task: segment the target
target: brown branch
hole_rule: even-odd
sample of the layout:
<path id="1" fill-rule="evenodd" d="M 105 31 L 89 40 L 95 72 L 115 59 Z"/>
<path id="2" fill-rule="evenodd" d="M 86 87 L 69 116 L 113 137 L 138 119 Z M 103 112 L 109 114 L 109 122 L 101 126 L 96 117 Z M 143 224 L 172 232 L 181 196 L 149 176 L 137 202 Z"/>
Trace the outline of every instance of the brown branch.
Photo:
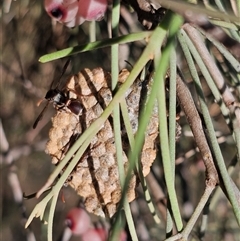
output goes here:
<path id="1" fill-rule="evenodd" d="M 205 135 L 204 130 L 201 119 L 197 110 L 190 92 L 185 84 L 183 80 L 180 72 L 178 73 L 176 82 L 177 88 L 177 97 L 182 109 L 184 112 L 191 129 L 193 133 L 194 138 L 201 154 L 202 155 L 204 164 L 206 168 L 206 186 L 202 197 L 198 205 L 193 214 L 186 227 L 182 233 L 183 237 L 183 240 L 186 240 L 196 221 L 203 209 L 206 202 L 209 198 L 216 185 L 219 184 L 227 197 L 227 193 L 223 184 L 222 180 L 220 180 L 215 166 L 213 157 L 211 153 L 211 149 L 208 144 L 207 139 Z M 234 194 L 235 194 L 239 204 L 240 204 L 240 200 L 239 198 L 240 194 L 238 189 L 233 181 L 231 179 L 231 183 L 234 190 Z"/>
<path id="2" fill-rule="evenodd" d="M 215 167 L 212 154 L 205 135 L 201 119 L 194 103 L 194 101 L 191 94 L 189 90 L 183 81 L 180 75 L 178 73 L 176 82 L 177 88 L 177 96 L 182 109 L 185 113 L 186 117 L 194 136 L 194 138 L 201 154 L 202 155 L 204 164 L 206 168 L 206 185 L 211 185 L 215 186 L 219 184 L 219 180 L 216 168 Z"/>

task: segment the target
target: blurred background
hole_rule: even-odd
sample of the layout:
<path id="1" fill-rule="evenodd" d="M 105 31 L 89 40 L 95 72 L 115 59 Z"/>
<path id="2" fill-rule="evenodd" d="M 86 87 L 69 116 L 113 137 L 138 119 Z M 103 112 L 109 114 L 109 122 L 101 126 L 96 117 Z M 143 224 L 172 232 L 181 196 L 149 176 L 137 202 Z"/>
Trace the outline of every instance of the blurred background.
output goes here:
<path id="1" fill-rule="evenodd" d="M 51 104 L 36 129 L 32 128 L 33 123 L 43 108 L 45 101 L 38 108 L 37 103 L 43 99 L 53 79 L 57 82 L 66 60 L 58 60 L 43 64 L 37 61 L 41 56 L 71 46 L 89 43 L 89 22 L 73 29 L 69 29 L 61 24 L 53 23 L 43 8 L 42 1 L 12 1 L 10 8 L 1 10 L 1 19 L 2 23 L 0 27 L 1 49 L 1 61 L 0 66 L 1 80 L 0 96 L 1 140 L 1 204 L 0 214 L 1 218 L 1 231 L 0 240 L 19 241 L 28 240 L 29 230 L 24 229 L 25 221 L 38 201 L 34 199 L 21 201 L 22 191 L 27 195 L 38 191 L 43 185 L 53 169 L 50 158 L 44 151 L 48 136 L 48 132 L 51 126 L 51 117 L 56 113 Z M 180 121 L 182 128 L 182 135 L 177 144 L 176 171 L 176 186 L 184 220 L 187 221 L 199 200 L 202 194 L 205 184 L 204 166 L 200 156 L 195 149 L 195 143 L 183 115 Z M 204 240 L 217 240 L 240 241 L 240 232 L 230 206 L 223 194 L 219 192 L 214 210 L 210 215 L 209 225 Z M 165 226 L 163 221 L 159 226 L 155 224 L 153 218 L 149 212 L 140 187 L 138 197 L 131 205 L 136 223 L 136 227 L 139 234 L 139 240 L 163 240 L 165 236 Z M 101 67 L 109 72 L 111 60 L 109 47 L 99 50 L 78 54 L 71 58 L 71 64 L 67 69 L 62 80 L 84 68 Z M 213 99 L 207 86 L 205 86 L 205 95 L 209 97 L 210 109 L 217 132 L 221 142 L 221 147 L 227 165 L 233 164 L 236 151 L 232 138 L 216 104 L 213 103 Z M 54 240 L 60 240 L 65 226 L 64 220 L 68 211 L 79 204 L 80 199 L 70 187 L 63 187 L 56 210 L 54 225 Z M 127 66 L 132 67 L 125 63 L 125 59 L 133 65 L 140 55 L 144 45 L 139 42 L 120 46 L 120 68 Z M 143 30 L 142 26 L 138 23 L 136 14 L 130 12 L 124 6 L 121 11 L 121 21 L 120 30 L 122 34 Z M 46 240 L 46 226 L 35 218 L 30 227 L 37 240 Z M 164 192 L 163 172 L 161 162 L 156 161 L 152 169 L 153 176 Z M 104 19 L 96 24 L 96 31 L 97 41 L 108 37 L 107 23 Z M 225 41 L 235 57 L 240 60 L 240 46 L 226 37 Z M 234 169 L 232 177 L 240 187 L 239 163 Z M 197 240 L 197 227 L 195 236 L 193 232 L 192 240 Z M 99 218 L 91 216 L 94 222 L 98 222 Z M 71 240 L 80 240 L 80 237 L 72 237 Z M 184 70 L 184 61 L 180 63 Z"/>

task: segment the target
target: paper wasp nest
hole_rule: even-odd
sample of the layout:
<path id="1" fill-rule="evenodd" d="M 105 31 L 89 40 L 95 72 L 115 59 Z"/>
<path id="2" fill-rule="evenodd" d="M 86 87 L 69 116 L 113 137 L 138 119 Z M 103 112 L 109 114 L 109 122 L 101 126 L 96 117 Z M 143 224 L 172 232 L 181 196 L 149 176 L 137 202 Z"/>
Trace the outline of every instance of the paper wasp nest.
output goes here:
<path id="1" fill-rule="evenodd" d="M 98 215 L 111 217 L 116 211 L 117 205 L 121 197 L 121 192 L 114 139 L 114 135 L 112 125 L 112 117 L 111 115 L 92 140 L 84 155 L 82 156 L 67 182 L 70 186 L 74 188 L 80 196 L 84 197 L 86 208 L 88 211 Z M 62 160 L 69 148 L 75 141 L 102 113 L 105 108 L 112 100 L 111 81 L 111 75 L 100 68 L 91 70 L 85 69 L 70 78 L 64 90 L 68 93 L 71 100 L 78 99 L 83 106 L 83 112 L 79 115 L 72 113 L 70 109 L 65 107 L 58 110 L 56 114 L 52 119 L 53 125 L 49 133 L 49 140 L 46 147 L 46 152 L 52 157 L 52 161 L 55 165 Z M 157 107 L 154 110 L 145 135 L 145 140 L 142 151 L 141 157 L 142 171 L 145 177 L 148 173 L 156 155 L 156 139 L 158 135 L 158 116 Z M 149 89 L 150 83 L 141 82 L 137 79 L 125 95 L 128 113 L 134 135 L 138 127 L 138 119 L 139 109 L 144 98 L 142 95 L 145 91 L 145 97 Z M 125 171 L 128 169 L 128 163 L 127 154 L 130 147 L 125 128 L 122 122 L 121 130 L 123 149 L 122 153 L 123 157 Z M 135 189 L 138 184 L 138 177 L 133 172 L 129 186 L 127 196 L 129 203 L 136 198 Z M 129 74 L 128 70 L 123 70 L 119 75 L 119 86 L 125 81 Z"/>

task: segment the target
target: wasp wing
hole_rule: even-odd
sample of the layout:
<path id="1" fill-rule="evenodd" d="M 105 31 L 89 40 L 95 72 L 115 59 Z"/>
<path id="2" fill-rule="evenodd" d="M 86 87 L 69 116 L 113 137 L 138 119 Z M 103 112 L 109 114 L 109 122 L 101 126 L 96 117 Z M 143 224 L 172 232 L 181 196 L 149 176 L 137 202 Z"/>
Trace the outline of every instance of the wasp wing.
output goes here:
<path id="1" fill-rule="evenodd" d="M 42 117 L 50 102 L 48 101 L 47 103 L 41 112 L 38 116 L 33 125 L 33 129 L 35 129 L 38 123 L 42 118 Z"/>

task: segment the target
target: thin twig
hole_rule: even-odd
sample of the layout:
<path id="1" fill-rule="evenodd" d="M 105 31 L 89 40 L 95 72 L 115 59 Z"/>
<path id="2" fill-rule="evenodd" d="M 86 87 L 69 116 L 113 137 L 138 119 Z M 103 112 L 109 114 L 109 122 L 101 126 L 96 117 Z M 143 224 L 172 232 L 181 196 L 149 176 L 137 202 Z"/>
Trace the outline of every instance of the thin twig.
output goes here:
<path id="1" fill-rule="evenodd" d="M 206 46 L 203 42 L 201 37 L 198 31 L 193 27 L 189 24 L 184 24 L 182 28 L 185 30 L 191 40 L 198 51 L 201 55 L 202 59 L 213 79 L 216 85 L 220 91 L 222 95 L 223 100 L 232 113 L 234 112 L 237 120 L 236 124 L 239 129 L 240 127 L 240 108 L 239 108 L 233 95 L 227 85 L 220 71 L 215 64 Z"/>
<path id="2" fill-rule="evenodd" d="M 152 173 L 150 172 L 146 177 L 147 185 L 154 200 L 157 206 L 159 213 L 160 213 L 162 218 L 165 223 L 166 221 L 166 197 L 161 187 Z"/>
<path id="3" fill-rule="evenodd" d="M 3 158 L 3 155 L 1 155 L 2 159 L 2 164 L 9 166 L 10 166 L 8 173 L 8 183 L 12 191 L 13 197 L 15 202 L 20 208 L 22 212 L 22 218 L 25 222 L 27 216 L 26 211 L 26 209 L 23 203 L 23 198 L 22 191 L 19 179 L 17 173 L 17 167 L 13 162 L 14 160 L 19 159 L 20 156 L 24 153 L 23 150 L 17 152 L 18 156 L 14 156 L 13 154 L 17 155 L 16 154 L 16 151 L 11 151 L 10 147 L 9 149 L 9 144 L 7 139 L 2 125 L 0 121 L 0 132 L 1 142 L 3 139 L 3 143 L 1 143 L 1 147 L 0 149 L 5 152 L 4 153 L 7 158 Z M 35 241 L 36 239 L 33 233 L 29 227 L 27 231 L 26 229 L 26 240 L 29 241 Z M 27 147 L 27 154 L 29 154 L 29 149 Z"/>
<path id="4" fill-rule="evenodd" d="M 206 187 L 202 196 L 194 212 L 191 217 L 186 226 L 182 232 L 182 234 L 183 240 L 187 240 L 189 235 L 193 228 L 196 222 L 199 217 L 199 215 L 202 211 L 204 208 L 207 202 L 215 187 L 210 184 L 211 185 L 206 185 Z"/>
<path id="5" fill-rule="evenodd" d="M 5 13 L 9 13 L 10 8 L 11 6 L 12 0 L 4 0 L 3 5 L 3 12 Z"/>

